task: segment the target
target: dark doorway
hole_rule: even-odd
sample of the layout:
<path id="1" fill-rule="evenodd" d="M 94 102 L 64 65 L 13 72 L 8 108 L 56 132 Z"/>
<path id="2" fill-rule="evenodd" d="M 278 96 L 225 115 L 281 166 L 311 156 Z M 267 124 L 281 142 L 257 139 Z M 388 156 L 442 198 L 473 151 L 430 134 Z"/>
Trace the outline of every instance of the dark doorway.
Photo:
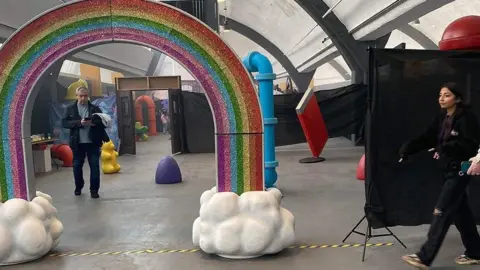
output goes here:
<path id="1" fill-rule="evenodd" d="M 169 126 L 171 137 L 171 142 L 172 154 L 174 154 L 186 152 L 186 146 L 184 132 L 184 118 L 181 85 L 181 76 L 161 76 L 157 77 L 141 77 L 119 78 L 116 79 L 117 98 L 118 130 L 120 141 L 119 155 L 127 154 L 136 155 L 136 150 L 135 113 L 133 96 L 133 92 L 146 94 L 149 91 L 168 90 L 168 108 Z M 138 113 L 142 113 L 141 109 Z"/>
<path id="2" fill-rule="evenodd" d="M 117 91 L 117 106 L 118 128 L 119 136 L 120 140 L 119 149 L 119 154 L 122 155 L 127 154 L 132 155 L 136 155 L 135 129 L 134 124 L 134 119 L 133 100 L 131 91 Z"/>
<path id="3" fill-rule="evenodd" d="M 171 140 L 172 154 L 183 153 L 185 152 L 183 130 L 184 132 L 183 125 L 183 112 L 182 93 L 180 89 L 169 89 L 169 100 L 170 122 Z"/>

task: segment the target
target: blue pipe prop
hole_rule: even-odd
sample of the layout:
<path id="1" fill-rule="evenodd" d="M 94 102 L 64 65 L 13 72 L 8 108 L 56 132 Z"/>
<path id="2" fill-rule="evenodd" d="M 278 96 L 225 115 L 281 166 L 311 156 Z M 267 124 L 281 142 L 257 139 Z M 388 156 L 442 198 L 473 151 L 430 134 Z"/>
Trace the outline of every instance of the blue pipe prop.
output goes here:
<path id="1" fill-rule="evenodd" d="M 258 52 L 251 52 L 248 56 L 243 59 L 243 63 L 249 72 L 258 72 L 255 78 L 259 83 L 259 88 L 260 104 L 263 116 L 264 124 L 264 166 L 265 188 L 271 188 L 275 186 L 278 176 L 275 168 L 279 166 L 275 156 L 275 126 L 278 122 L 277 118 L 274 117 L 274 105 L 273 84 L 273 80 L 276 79 L 276 74 L 273 73 L 273 69 L 271 63 L 268 58 Z"/>

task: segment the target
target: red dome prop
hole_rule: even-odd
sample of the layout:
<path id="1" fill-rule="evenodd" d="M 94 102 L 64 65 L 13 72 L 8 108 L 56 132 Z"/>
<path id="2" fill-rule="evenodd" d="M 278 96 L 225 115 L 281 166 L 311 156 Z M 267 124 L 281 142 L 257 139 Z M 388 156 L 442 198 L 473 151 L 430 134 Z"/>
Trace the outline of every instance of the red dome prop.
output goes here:
<path id="1" fill-rule="evenodd" d="M 451 23 L 445 30 L 439 45 L 440 50 L 480 50 L 480 16 L 467 16 L 456 20 Z"/>
<path id="2" fill-rule="evenodd" d="M 356 178 L 359 180 L 365 180 L 365 153 L 361 158 L 358 164 L 356 172 Z"/>

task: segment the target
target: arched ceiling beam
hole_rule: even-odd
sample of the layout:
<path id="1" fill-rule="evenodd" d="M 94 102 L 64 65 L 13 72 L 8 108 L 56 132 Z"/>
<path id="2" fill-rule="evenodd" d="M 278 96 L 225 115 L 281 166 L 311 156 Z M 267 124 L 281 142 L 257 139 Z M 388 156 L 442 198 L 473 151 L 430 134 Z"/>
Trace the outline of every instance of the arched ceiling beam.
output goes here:
<path id="1" fill-rule="evenodd" d="M 301 72 L 305 72 L 314 71 L 319 67 L 327 63 L 328 63 L 346 80 L 351 80 L 352 76 L 349 73 L 335 58 L 340 56 L 340 52 L 332 45 L 334 44 L 330 44 L 315 54 L 298 66 L 298 70 Z"/>
<path id="2" fill-rule="evenodd" d="M 302 71 L 306 71 L 313 70 L 333 60 L 337 57 L 341 55 L 339 51 L 332 45 L 334 44 L 330 44 L 318 52 L 301 64 L 298 68 L 298 69 Z"/>
<path id="3" fill-rule="evenodd" d="M 332 12 L 324 18 L 321 17 L 331 8 L 322 0 L 295 0 L 296 3 L 303 8 L 322 29 L 332 41 L 332 45 L 338 50 L 343 57 L 352 72 L 352 83 L 361 83 L 365 82 L 365 78 L 368 68 L 368 55 L 366 49 L 370 46 L 384 48 L 391 33 L 389 33 L 375 40 L 366 42 L 357 41 L 348 30 L 336 15 Z M 312 66 L 311 61 L 305 69 L 307 70 L 314 66 L 318 66 L 319 61 L 315 61 Z"/>
<path id="4" fill-rule="evenodd" d="M 340 57 L 340 53 L 333 45 L 325 48 L 327 50 L 323 50 L 313 56 L 308 60 L 307 60 L 309 65 L 307 69 L 302 70 L 302 64 L 299 69 L 303 72 L 315 71 L 319 67 L 325 64 L 329 64 L 347 81 L 351 80 L 352 76 L 349 73 L 335 58 Z M 277 76 L 283 77 L 283 73 Z"/>
<path id="5" fill-rule="evenodd" d="M 116 61 L 90 52 L 86 50 L 74 54 L 68 57 L 67 59 L 75 62 L 82 63 L 103 68 L 106 69 L 122 73 L 125 76 L 143 76 L 145 73 L 145 71 L 132 66 L 127 65 Z"/>
<path id="6" fill-rule="evenodd" d="M 0 23 L 0 43 L 1 43 L 5 42 L 8 37 L 9 37 L 14 33 L 16 29 L 10 26 Z"/>
<path id="7" fill-rule="evenodd" d="M 328 63 L 333 67 L 331 68 L 333 68 L 347 81 L 351 80 L 351 76 L 347 70 L 337 61 L 335 60 L 333 60 Z"/>
<path id="8" fill-rule="evenodd" d="M 232 30 L 240 34 L 254 42 L 263 48 L 269 53 L 280 63 L 290 76 L 301 93 L 307 89 L 314 74 L 315 70 L 309 72 L 303 73 L 298 72 L 298 71 L 289 59 L 276 45 L 259 33 L 253 29 L 231 18 L 227 18 L 228 23 L 228 27 Z M 219 16 L 220 25 L 224 25 L 225 19 L 226 18 L 222 15 Z"/>
<path id="9" fill-rule="evenodd" d="M 160 76 L 160 75 L 163 71 L 164 67 L 163 66 L 165 62 L 166 56 L 163 52 L 160 56 L 160 58 L 158 62 L 158 64 L 156 68 L 153 76 Z"/>
<path id="10" fill-rule="evenodd" d="M 439 49 L 438 45 L 423 33 L 414 27 L 408 24 L 398 28 L 398 30 L 405 34 L 418 43 L 424 48 L 427 50 L 437 50 Z"/>
<path id="11" fill-rule="evenodd" d="M 148 68 L 145 74 L 145 76 L 154 76 L 154 74 L 156 70 L 159 63 L 161 57 L 163 53 L 160 52 L 155 50 L 152 50 L 153 55 Z"/>
<path id="12" fill-rule="evenodd" d="M 398 28 L 435 10 L 445 5 L 454 1 L 455 0 L 409 0 L 411 1 L 403 0 L 396 0 L 372 16 L 349 31 L 357 40 L 374 40 Z"/>
<path id="13" fill-rule="evenodd" d="M 126 76 L 141 76 L 145 74 L 145 70 L 123 63 L 114 60 L 103 56 L 90 50 L 84 50 L 68 57 L 68 59 L 74 61 L 100 67 L 114 71 L 120 72 Z M 12 35 L 16 30 L 15 28 L 5 24 L 0 23 L 0 43 L 2 43 Z"/>
<path id="14" fill-rule="evenodd" d="M 364 82 L 364 74 L 366 74 L 368 67 L 368 59 L 366 49 L 366 47 L 355 40 L 344 25 L 333 12 L 323 18 L 321 17 L 331 8 L 322 0 L 295 0 L 296 3 L 303 8 L 322 29 L 331 40 L 333 44 L 344 58 L 352 73 L 354 82 Z"/>

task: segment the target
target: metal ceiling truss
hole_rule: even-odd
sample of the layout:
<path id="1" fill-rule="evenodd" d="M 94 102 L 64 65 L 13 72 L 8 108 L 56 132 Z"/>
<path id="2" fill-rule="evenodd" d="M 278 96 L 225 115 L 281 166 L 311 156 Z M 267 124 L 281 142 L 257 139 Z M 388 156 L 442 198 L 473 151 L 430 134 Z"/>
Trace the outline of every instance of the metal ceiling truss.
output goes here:
<path id="1" fill-rule="evenodd" d="M 2 43 L 6 41 L 8 37 L 9 37 L 14 33 L 16 29 L 12 27 L 5 24 L 0 23 L 0 43 Z"/>
<path id="2" fill-rule="evenodd" d="M 325 32 L 332 42 L 332 46 L 335 46 L 345 60 L 352 72 L 352 83 L 365 83 L 365 75 L 368 69 L 368 58 L 367 49 L 369 46 L 376 47 L 384 47 L 390 35 L 390 33 L 377 40 L 369 42 L 363 42 L 355 40 L 355 39 L 338 17 L 333 13 L 328 5 L 324 1 L 318 0 L 295 0 L 296 3 L 303 8 L 322 29 Z M 322 17 L 326 14 L 328 15 L 323 18 Z"/>
<path id="3" fill-rule="evenodd" d="M 388 40 L 389 34 L 373 42 L 363 42 L 355 40 L 352 35 L 356 30 L 349 31 L 345 26 L 331 10 L 332 10 L 324 1 L 314 0 L 295 0 L 316 22 L 333 42 L 298 66 L 299 70 L 307 65 L 306 72 L 299 72 L 286 55 L 274 44 L 262 35 L 251 28 L 228 17 L 228 24 L 229 28 L 246 37 L 258 44 L 270 53 L 285 69 L 300 90 L 304 91 L 309 85 L 316 68 L 324 64 L 328 63 L 342 75 L 346 80 L 351 79 L 355 83 L 364 82 L 364 75 L 368 68 L 367 54 L 366 50 L 368 46 L 380 47 L 384 47 Z M 417 42 L 426 49 L 433 50 L 438 49 L 438 45 L 417 29 L 408 24 L 397 29 Z M 4 24 L 0 24 L 0 43 L 5 41 L 16 29 Z M 146 75 L 154 72 L 160 59 L 161 52 L 155 52 Z M 352 77 L 334 58 L 342 55 L 352 72 Z M 329 54 L 325 57 L 313 63 L 310 62 L 333 46 L 336 47 L 338 51 Z M 378 17 L 403 1 L 399 0 L 375 16 Z M 220 14 L 219 19 L 221 26 L 225 21 L 225 17 Z M 363 23 L 368 24 L 374 17 Z"/>
<path id="4" fill-rule="evenodd" d="M 352 78 L 350 73 L 337 61 L 335 60 L 333 60 L 328 63 L 331 65 L 332 69 L 333 68 L 342 76 L 344 80 L 348 81 Z"/>
<path id="5" fill-rule="evenodd" d="M 432 40 L 419 30 L 409 24 L 406 25 L 397 29 L 418 43 L 424 48 L 427 50 L 437 50 L 439 49 L 438 45 L 434 42 Z"/>
<path id="6" fill-rule="evenodd" d="M 349 34 L 347 29 L 344 25 L 333 12 L 329 14 L 324 18 L 322 18 L 330 9 L 328 5 L 322 0 L 295 0 L 296 3 L 303 8 L 322 29 L 327 35 L 343 57 L 351 70 L 354 82 L 363 82 L 365 72 L 367 72 L 368 62 L 366 47 L 362 45 L 354 39 L 352 35 Z"/>
<path id="7" fill-rule="evenodd" d="M 314 74 L 315 70 L 309 72 L 303 73 L 298 72 L 298 71 L 289 59 L 276 45 L 259 33 L 253 29 L 233 19 L 229 18 L 225 19 L 224 15 L 220 15 L 219 18 L 220 25 L 224 25 L 227 20 L 228 28 L 240 34 L 254 42 L 263 48 L 269 53 L 283 66 L 294 82 L 300 92 L 303 92 L 307 89 Z"/>
<path id="8" fill-rule="evenodd" d="M 145 74 L 145 76 L 154 76 L 154 74 L 157 69 L 158 64 L 163 53 L 160 52 L 155 50 L 152 50 L 153 55 L 148 68 Z"/>

